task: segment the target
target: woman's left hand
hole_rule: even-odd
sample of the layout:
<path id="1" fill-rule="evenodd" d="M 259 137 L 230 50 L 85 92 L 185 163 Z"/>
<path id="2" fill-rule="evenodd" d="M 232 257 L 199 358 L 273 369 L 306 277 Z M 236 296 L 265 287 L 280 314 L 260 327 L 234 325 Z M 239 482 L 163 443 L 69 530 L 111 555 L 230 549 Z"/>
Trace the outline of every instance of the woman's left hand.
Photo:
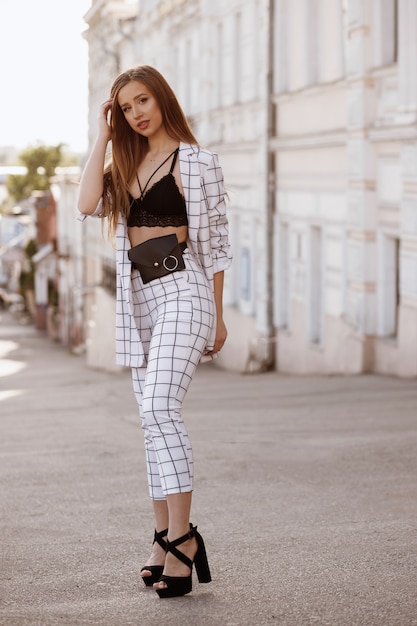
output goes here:
<path id="1" fill-rule="evenodd" d="M 222 318 L 217 320 L 216 333 L 214 345 L 213 350 L 212 350 L 206 354 L 211 356 L 219 352 L 223 346 L 226 340 L 227 336 L 227 330 L 224 322 Z"/>

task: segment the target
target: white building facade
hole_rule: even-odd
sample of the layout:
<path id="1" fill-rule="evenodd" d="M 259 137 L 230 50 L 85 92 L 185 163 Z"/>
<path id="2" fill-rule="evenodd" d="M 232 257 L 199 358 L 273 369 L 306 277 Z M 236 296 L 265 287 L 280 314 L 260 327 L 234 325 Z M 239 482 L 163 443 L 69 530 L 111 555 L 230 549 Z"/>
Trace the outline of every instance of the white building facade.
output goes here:
<path id="1" fill-rule="evenodd" d="M 201 144 L 219 153 L 230 197 L 229 218 L 235 263 L 225 276 L 225 315 L 230 335 L 219 362 L 222 366 L 243 371 L 268 369 L 296 373 L 358 373 L 371 371 L 417 377 L 417 3 L 413 0 L 143 0 L 139 2 L 96 0 L 86 16 L 90 61 L 90 141 L 94 138 L 98 104 L 107 97 L 110 84 L 118 72 L 140 63 L 156 66 L 173 86 Z M 113 359 L 113 303 L 111 291 L 98 286 L 92 291 L 88 314 L 90 332 L 89 357 L 93 365 Z M 86 274 L 90 285 L 100 285 L 112 273 L 112 248 L 103 242 L 100 226 L 87 219 L 88 258 Z"/>
<path id="2" fill-rule="evenodd" d="M 417 81 L 417 4 L 412 0 L 277 0 L 275 4 L 275 44 L 274 85 L 275 129 L 270 141 L 276 162 L 275 183 L 276 187 L 275 228 L 274 324 L 277 332 L 276 362 L 278 369 L 289 372 L 356 373 L 372 371 L 403 376 L 417 376 Z"/>

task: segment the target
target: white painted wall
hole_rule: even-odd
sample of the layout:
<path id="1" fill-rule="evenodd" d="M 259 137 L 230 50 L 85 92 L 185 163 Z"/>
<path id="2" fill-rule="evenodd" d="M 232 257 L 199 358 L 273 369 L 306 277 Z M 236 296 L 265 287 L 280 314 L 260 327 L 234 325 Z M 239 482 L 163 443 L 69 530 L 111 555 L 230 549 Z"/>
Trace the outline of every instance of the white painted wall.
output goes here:
<path id="1" fill-rule="evenodd" d="M 398 0 L 398 41 L 393 28 L 394 0 L 374 0 L 335 2 L 320 0 L 309 3 L 278 0 L 276 17 L 277 49 L 275 72 L 276 136 L 270 141 L 276 152 L 276 239 L 278 250 L 276 257 L 275 323 L 278 331 L 277 363 L 291 371 L 376 371 L 412 376 L 417 376 L 416 314 L 417 310 L 416 286 L 416 214 L 417 202 L 416 101 L 415 84 L 417 57 L 414 53 L 417 23 L 416 4 L 408 0 Z M 310 341 L 319 335 L 320 351 Z M 288 238 L 288 245 L 282 242 L 282 231 Z M 406 348 L 405 335 L 413 339 Z M 306 60 L 308 46 L 313 57 Z M 324 321 L 321 333 L 318 315 Z M 317 77 L 313 85 L 308 78 Z"/>

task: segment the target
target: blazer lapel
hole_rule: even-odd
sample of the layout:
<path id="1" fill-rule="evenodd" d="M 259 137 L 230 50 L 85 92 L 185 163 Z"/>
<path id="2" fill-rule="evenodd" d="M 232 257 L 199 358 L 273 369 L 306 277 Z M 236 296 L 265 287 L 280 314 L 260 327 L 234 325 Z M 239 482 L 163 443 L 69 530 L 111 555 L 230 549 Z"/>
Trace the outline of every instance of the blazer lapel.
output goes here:
<path id="1" fill-rule="evenodd" d="M 125 301 L 130 305 L 131 265 L 128 255 L 128 251 L 130 248 L 130 242 L 127 233 L 127 226 L 125 218 L 120 215 L 116 229 L 116 237 L 117 241 L 116 252 L 116 259 L 119 269 L 119 274 L 121 281 L 123 290 L 125 294 Z"/>
<path id="2" fill-rule="evenodd" d="M 198 159 L 198 147 L 185 143 L 181 142 L 179 156 L 181 180 L 187 209 L 189 238 L 195 250 L 197 250 L 197 236 L 200 224 L 201 204 L 200 206 L 201 194 L 201 177 Z"/>

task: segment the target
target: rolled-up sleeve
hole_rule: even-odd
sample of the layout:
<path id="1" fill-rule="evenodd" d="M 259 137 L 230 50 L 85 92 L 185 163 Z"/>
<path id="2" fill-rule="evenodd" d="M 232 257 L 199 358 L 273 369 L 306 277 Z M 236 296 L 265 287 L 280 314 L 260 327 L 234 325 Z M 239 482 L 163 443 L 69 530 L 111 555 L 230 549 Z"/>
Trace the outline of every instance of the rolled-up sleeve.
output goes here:
<path id="1" fill-rule="evenodd" d="M 228 221 L 226 213 L 226 194 L 222 170 L 218 158 L 217 154 L 213 154 L 212 159 L 204 173 L 202 186 L 208 211 L 208 215 L 210 232 L 210 240 L 214 273 L 223 271 L 229 268 L 232 260 L 232 251 L 229 240 L 229 234 Z"/>
<path id="2" fill-rule="evenodd" d="M 96 217 L 100 218 L 104 216 L 103 213 L 103 198 L 101 197 L 93 213 L 89 214 L 84 214 L 80 212 L 79 213 L 77 218 L 79 221 L 83 221 L 88 217 Z"/>

